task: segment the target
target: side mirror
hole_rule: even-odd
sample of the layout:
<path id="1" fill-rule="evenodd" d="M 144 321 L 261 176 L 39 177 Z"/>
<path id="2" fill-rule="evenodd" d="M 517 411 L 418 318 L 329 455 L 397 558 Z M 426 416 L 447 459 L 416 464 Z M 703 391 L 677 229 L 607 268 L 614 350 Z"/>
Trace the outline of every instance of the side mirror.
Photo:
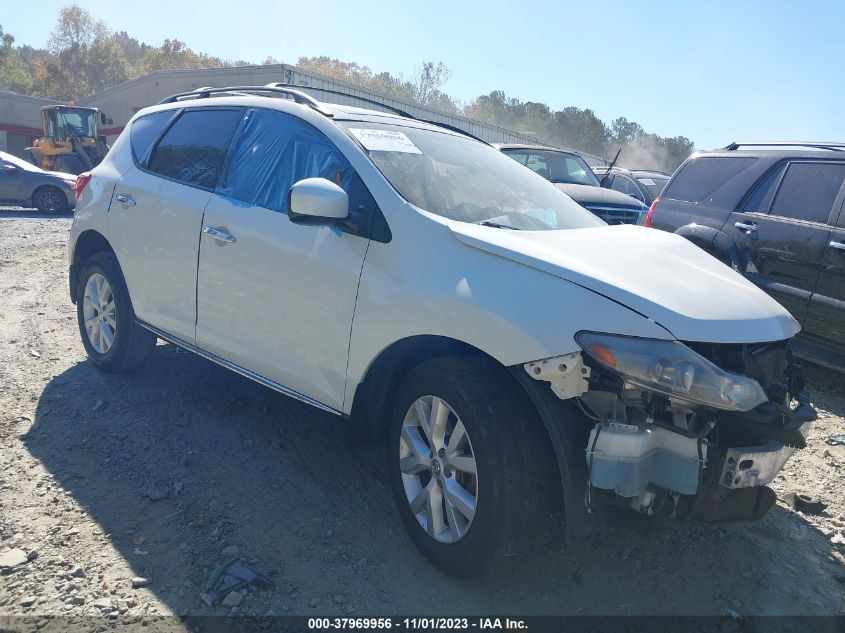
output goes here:
<path id="1" fill-rule="evenodd" d="M 289 218 L 293 223 L 316 225 L 333 224 L 337 221 L 346 219 L 349 214 L 349 201 L 348 196 L 344 190 L 327 179 L 321 178 L 308 178 L 296 182 L 291 188 L 289 194 Z"/>
<path id="2" fill-rule="evenodd" d="M 113 119 L 108 117 L 106 117 L 105 113 L 101 112 L 100 113 L 100 117 L 102 126 L 103 125 L 109 125 L 113 124 Z"/>

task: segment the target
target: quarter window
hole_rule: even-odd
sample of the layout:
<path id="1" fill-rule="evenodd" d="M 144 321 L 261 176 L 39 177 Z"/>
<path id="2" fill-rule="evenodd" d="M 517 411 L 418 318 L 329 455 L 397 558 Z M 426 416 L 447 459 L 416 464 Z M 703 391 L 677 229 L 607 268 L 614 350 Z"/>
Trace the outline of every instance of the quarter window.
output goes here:
<path id="1" fill-rule="evenodd" d="M 690 202 L 698 202 L 703 200 L 743 171 L 755 163 L 757 159 L 752 157 L 703 157 L 688 161 L 674 178 L 664 194 L 666 198 Z"/>
<path id="2" fill-rule="evenodd" d="M 190 185 L 212 190 L 216 187 L 227 149 L 235 129 L 242 118 L 243 109 L 204 109 L 185 111 L 168 130 L 153 151 L 149 161 L 148 170 Z"/>
<path id="3" fill-rule="evenodd" d="M 821 223 L 826 223 L 830 215 L 832 206 L 838 195 L 845 177 L 845 164 L 815 163 L 794 163 L 789 165 L 776 194 L 771 209 L 771 215 L 787 217 Z"/>
<path id="4" fill-rule="evenodd" d="M 135 120 L 132 125 L 130 132 L 130 140 L 133 156 L 136 162 L 142 163 L 150 147 L 162 131 L 167 123 L 174 115 L 175 110 L 165 110 L 141 117 Z"/>

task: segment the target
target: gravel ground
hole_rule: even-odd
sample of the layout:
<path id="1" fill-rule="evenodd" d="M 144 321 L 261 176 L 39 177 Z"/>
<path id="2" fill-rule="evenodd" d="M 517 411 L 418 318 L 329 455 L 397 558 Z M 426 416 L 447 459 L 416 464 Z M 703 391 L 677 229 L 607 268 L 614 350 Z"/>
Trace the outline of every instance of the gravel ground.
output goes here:
<path id="1" fill-rule="evenodd" d="M 845 614 L 845 446 L 825 443 L 830 434 L 845 433 L 843 375 L 808 367 L 809 385 L 820 414 L 805 449 L 792 458 L 774 485 L 779 495 L 795 489 L 816 496 L 828 505 L 822 515 L 801 514 L 782 502 L 759 524 L 719 526 L 672 522 L 660 526 L 637 520 L 613 527 L 600 542 L 573 547 L 556 540 L 511 571 L 465 582 L 445 577 L 422 560 L 404 534 L 385 480 L 381 448 L 352 427 L 169 345 L 159 344 L 149 365 L 132 375 L 100 374 L 85 360 L 66 283 L 66 239 L 71 220 L 10 210 L 0 217 L 0 616 L 109 616 L 111 623 L 146 621 L 163 614 L 299 615 L 448 614 L 722 614 L 728 609 L 744 614 Z M 230 596 L 229 606 L 206 607 L 198 597 L 212 568 L 234 556 L 272 579 L 274 587 Z"/>

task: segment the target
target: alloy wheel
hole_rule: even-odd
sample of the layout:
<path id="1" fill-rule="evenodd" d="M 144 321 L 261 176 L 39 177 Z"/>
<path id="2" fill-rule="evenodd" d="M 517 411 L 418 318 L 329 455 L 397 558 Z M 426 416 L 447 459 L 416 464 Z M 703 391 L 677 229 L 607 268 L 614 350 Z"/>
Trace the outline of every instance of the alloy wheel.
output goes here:
<path id="1" fill-rule="evenodd" d="M 418 398 L 411 406 L 405 416 L 400 437 L 400 469 L 407 500 L 420 526 L 433 538 L 442 543 L 455 543 L 467 533 L 475 516 L 478 492 L 476 461 L 469 436 L 463 423 L 452 407 L 439 397 L 429 395 Z"/>
<path id="2" fill-rule="evenodd" d="M 105 276 L 100 273 L 94 273 L 89 277 L 85 287 L 83 302 L 83 312 L 84 324 L 88 339 L 95 351 L 101 354 L 107 353 L 114 342 L 116 309 L 112 290 Z"/>

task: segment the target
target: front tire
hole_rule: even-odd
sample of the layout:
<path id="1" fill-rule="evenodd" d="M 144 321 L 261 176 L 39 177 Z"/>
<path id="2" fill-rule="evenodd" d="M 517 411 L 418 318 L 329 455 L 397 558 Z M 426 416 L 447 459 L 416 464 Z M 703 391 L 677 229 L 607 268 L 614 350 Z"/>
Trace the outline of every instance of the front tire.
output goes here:
<path id="1" fill-rule="evenodd" d="M 117 260 L 112 253 L 96 253 L 85 264 L 79 277 L 76 292 L 77 314 L 80 333 L 87 355 L 94 365 L 106 371 L 121 372 L 133 370 L 145 362 L 155 346 L 157 337 L 137 324 L 127 288 Z"/>
<path id="2" fill-rule="evenodd" d="M 452 576 L 465 577 L 476 575 L 505 558 L 525 552 L 535 539 L 544 512 L 543 482 L 537 481 L 538 465 L 549 455 L 541 446 L 529 401 L 504 368 L 480 357 L 444 357 L 427 360 L 412 369 L 397 390 L 390 424 L 391 484 L 402 521 L 416 547 L 430 562 Z"/>

